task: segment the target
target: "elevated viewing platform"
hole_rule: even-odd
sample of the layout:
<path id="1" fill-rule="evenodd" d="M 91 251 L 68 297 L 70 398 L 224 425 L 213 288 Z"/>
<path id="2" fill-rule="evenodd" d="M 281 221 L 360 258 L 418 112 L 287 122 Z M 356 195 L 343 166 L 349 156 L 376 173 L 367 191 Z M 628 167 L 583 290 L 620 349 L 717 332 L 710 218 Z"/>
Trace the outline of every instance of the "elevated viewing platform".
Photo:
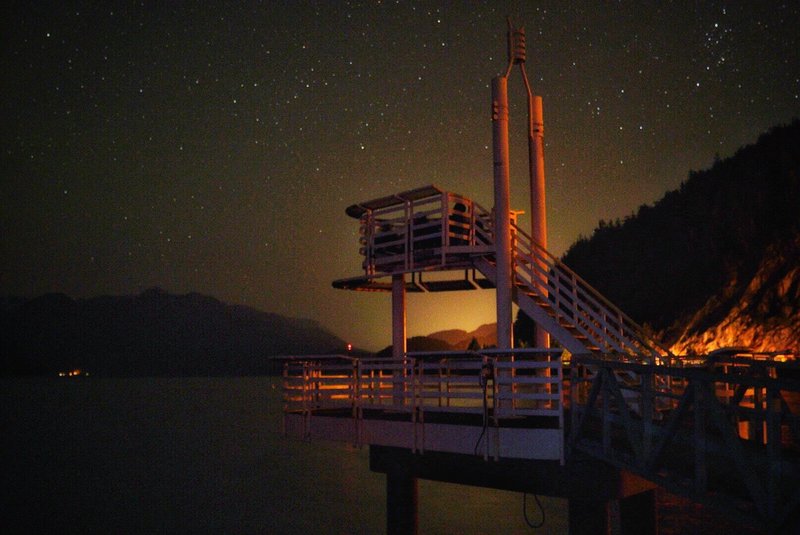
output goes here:
<path id="1" fill-rule="evenodd" d="M 404 292 L 435 292 L 496 288 L 498 261 L 495 246 L 495 215 L 467 197 L 430 185 L 349 206 L 345 212 L 359 220 L 359 253 L 362 258 L 363 275 L 334 281 L 333 286 L 338 289 L 390 292 L 400 275 Z M 509 297 L 566 349 L 572 353 L 612 353 L 643 357 L 651 360 L 669 358 L 669 352 L 646 334 L 645 330 L 526 233 L 516 223 L 516 212 L 510 210 L 507 222 L 510 234 L 509 267 L 512 278 Z"/>
<path id="2" fill-rule="evenodd" d="M 363 257 L 362 267 L 365 274 L 361 276 L 333 281 L 334 288 L 369 291 L 391 291 L 391 283 L 387 280 L 392 274 L 409 273 L 411 277 L 407 284 L 407 291 L 446 291 L 490 288 L 494 285 L 484 277 L 477 275 L 471 260 L 473 256 L 492 254 L 494 250 L 492 235 L 493 214 L 466 197 L 430 185 L 349 206 L 345 212 L 360 222 L 359 254 Z M 422 272 L 465 270 L 464 278 L 459 279 L 424 279 Z"/>
<path id="3" fill-rule="evenodd" d="M 534 95 L 525 70 L 525 31 L 509 22 L 506 71 L 491 80 L 491 104 L 494 207 L 489 211 L 468 198 L 430 185 L 351 205 L 345 212 L 359 221 L 360 275 L 334 281 L 334 288 L 391 293 L 391 358 L 309 357 L 287 361 L 284 371 L 284 432 L 297 438 L 341 441 L 370 448 L 370 469 L 387 474 L 387 533 L 417 534 L 417 478 L 423 478 L 567 498 L 570 534 L 657 532 L 655 487 L 660 486 L 698 502 L 711 504 L 772 532 L 800 530 L 800 368 L 793 355 L 780 353 L 723 352 L 701 357 L 678 357 L 547 249 L 542 98 Z M 406 293 L 486 289 L 494 289 L 497 349 L 432 353 L 407 352 Z M 520 229 L 510 199 L 508 79 L 518 65 L 527 95 L 530 229 Z M 514 348 L 513 304 L 533 321 L 532 348 Z"/>
<path id="4" fill-rule="evenodd" d="M 430 185 L 348 207 L 347 213 L 360 221 L 359 247 L 364 275 L 333 282 L 334 288 L 392 292 L 393 358 L 318 357 L 289 361 L 284 371 L 285 433 L 308 440 L 331 440 L 370 447 L 372 469 L 390 474 L 400 464 L 411 479 L 421 477 L 566 497 L 570 502 L 571 531 L 579 532 L 581 510 L 592 511 L 594 501 L 639 503 L 656 485 L 774 529 L 800 522 L 800 415 L 800 368 L 791 353 L 758 354 L 737 350 L 690 358 L 673 355 L 630 318 L 516 225 L 515 212 L 507 212 L 509 292 L 502 301 L 505 311 L 512 301 L 559 343 L 560 349 L 497 349 L 427 353 L 405 352 L 405 293 L 497 288 L 501 270 L 495 231 L 501 220 L 468 198 Z M 592 522 L 600 522 L 606 513 L 596 510 Z M 588 478 L 595 482 L 590 486 L 576 483 Z M 519 473 L 535 474 L 530 479 L 520 478 Z M 652 518 L 636 526 L 652 526 Z"/>

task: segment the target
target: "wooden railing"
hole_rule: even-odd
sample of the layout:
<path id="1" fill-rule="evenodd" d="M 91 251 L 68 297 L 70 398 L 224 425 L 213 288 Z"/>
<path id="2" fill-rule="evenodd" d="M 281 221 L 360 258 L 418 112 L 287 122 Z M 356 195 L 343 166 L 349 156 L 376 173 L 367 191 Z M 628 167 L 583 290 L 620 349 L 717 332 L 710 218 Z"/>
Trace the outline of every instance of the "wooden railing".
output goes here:
<path id="1" fill-rule="evenodd" d="M 537 305 L 546 307 L 564 324 L 569 326 L 577 336 L 583 337 L 585 346 L 597 352 L 637 356 L 648 362 L 658 362 L 661 358 L 670 355 L 668 350 L 646 335 L 641 327 L 567 266 L 534 241 L 516 225 L 512 224 L 514 255 L 514 269 L 518 288 L 532 297 Z"/>
<path id="2" fill-rule="evenodd" d="M 403 411 L 460 412 L 482 413 L 487 403 L 495 418 L 531 415 L 563 417 L 561 385 L 561 350 L 522 349 L 506 350 L 488 349 L 479 351 L 410 352 L 405 359 L 359 358 L 338 355 L 299 357 L 285 363 L 283 377 L 285 411 L 315 411 L 335 409 L 387 409 Z"/>
<path id="3" fill-rule="evenodd" d="M 797 520 L 800 497 L 800 464 L 798 458 L 800 439 L 800 382 L 790 378 L 800 372 L 797 362 L 784 363 L 773 357 L 744 359 L 710 358 L 701 366 L 647 365 L 606 357 L 575 355 L 571 361 L 570 409 L 571 417 L 568 456 L 581 452 L 626 469 L 657 483 L 670 491 L 751 519 L 756 518 L 766 529 L 776 532 Z"/>
<path id="4" fill-rule="evenodd" d="M 361 217 L 360 230 L 360 254 L 364 257 L 363 266 L 366 275 L 407 271 L 438 265 L 446 265 L 448 254 L 472 253 L 482 248 L 488 252 L 492 244 L 491 232 L 492 224 L 490 212 L 468 198 L 445 191 L 424 198 L 409 200 L 381 208 L 366 211 Z"/>

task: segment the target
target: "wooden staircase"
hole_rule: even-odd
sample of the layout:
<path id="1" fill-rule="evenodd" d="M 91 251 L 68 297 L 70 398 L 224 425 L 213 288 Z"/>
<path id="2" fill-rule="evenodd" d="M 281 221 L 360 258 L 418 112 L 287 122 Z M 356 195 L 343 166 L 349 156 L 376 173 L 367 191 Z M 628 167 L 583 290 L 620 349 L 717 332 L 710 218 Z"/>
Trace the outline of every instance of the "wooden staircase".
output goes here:
<path id="1" fill-rule="evenodd" d="M 536 243 L 522 230 L 512 223 L 513 240 L 512 246 L 514 286 L 513 299 L 518 306 L 572 354 L 590 353 L 619 355 L 620 359 L 632 359 L 648 363 L 657 363 L 661 358 L 670 356 L 669 351 L 647 335 L 643 329 L 558 259 Z M 496 283 L 496 269 L 493 255 L 481 255 L 474 258 L 474 266 L 490 280 Z"/>

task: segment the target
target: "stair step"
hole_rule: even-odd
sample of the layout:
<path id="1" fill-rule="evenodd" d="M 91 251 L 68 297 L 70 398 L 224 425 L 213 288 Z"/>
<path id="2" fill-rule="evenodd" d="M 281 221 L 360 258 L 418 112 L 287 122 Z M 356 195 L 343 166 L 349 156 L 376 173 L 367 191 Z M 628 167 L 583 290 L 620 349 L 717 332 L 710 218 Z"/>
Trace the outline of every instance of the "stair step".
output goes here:
<path id="1" fill-rule="evenodd" d="M 604 354 L 608 349 L 595 346 L 593 338 L 602 341 L 608 336 L 612 343 L 631 353 L 641 353 L 649 355 L 649 339 L 640 332 L 635 325 L 622 324 L 622 313 L 612 305 L 606 306 L 607 302 L 597 291 L 579 281 L 574 274 L 557 260 L 546 255 L 541 256 L 537 249 L 532 256 L 518 246 L 512 253 L 523 269 L 534 269 L 534 273 L 516 273 L 514 283 L 518 298 L 525 294 L 530 300 L 530 304 L 539 309 L 536 313 L 541 317 L 542 312 L 563 330 L 562 335 L 571 337 L 578 344 L 584 346 L 587 352 Z M 565 286 L 558 289 L 552 288 L 548 282 L 539 280 L 540 275 Z M 496 258 L 491 255 L 485 255 L 483 261 L 496 267 Z M 593 314 L 610 319 L 608 325 L 603 319 L 596 321 L 590 318 Z M 548 271 L 545 275 L 538 271 L 540 265 L 548 265 Z M 604 332 L 603 325 L 619 327 Z M 544 289 L 549 295 L 543 295 L 539 291 Z"/>

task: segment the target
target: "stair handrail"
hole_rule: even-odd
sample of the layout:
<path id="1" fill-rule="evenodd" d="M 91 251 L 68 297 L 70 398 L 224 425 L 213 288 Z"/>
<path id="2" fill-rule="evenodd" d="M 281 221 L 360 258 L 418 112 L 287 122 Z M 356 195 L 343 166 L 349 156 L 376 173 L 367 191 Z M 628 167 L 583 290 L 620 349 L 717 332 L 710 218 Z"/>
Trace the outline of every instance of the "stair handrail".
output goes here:
<path id="1" fill-rule="evenodd" d="M 601 349 L 605 343 L 614 352 L 625 352 L 625 346 L 634 346 L 634 351 L 638 351 L 635 345 L 623 336 L 624 324 L 609 321 L 607 312 L 600 303 L 596 302 L 592 297 L 587 295 L 589 302 L 582 298 L 585 290 L 577 291 L 576 287 L 562 281 L 562 279 L 574 281 L 558 272 L 552 273 L 545 272 L 545 267 L 554 272 L 556 267 L 543 259 L 537 261 L 532 258 L 530 262 L 524 263 L 533 265 L 533 267 L 524 266 L 520 268 L 523 273 L 516 271 L 518 276 L 529 276 L 530 282 L 523 277 L 520 284 L 531 290 L 532 293 L 538 293 L 553 306 L 556 315 L 570 314 L 571 325 L 596 346 Z M 562 306 L 566 301 L 559 297 L 562 292 L 572 294 L 570 302 L 571 311 L 565 311 Z M 540 276 L 544 278 L 537 285 L 545 286 L 549 296 L 541 295 L 542 291 L 534 289 L 537 284 L 533 280 Z M 517 257 L 517 267 L 521 263 Z M 608 323 L 613 323 L 609 328 Z"/>
<path id="2" fill-rule="evenodd" d="M 575 281 L 576 287 L 580 286 L 583 291 L 598 305 L 603 307 L 614 316 L 620 318 L 623 327 L 631 333 L 627 337 L 639 343 L 655 357 L 672 357 L 670 351 L 645 334 L 643 328 L 570 268 L 532 238 L 516 224 L 512 222 L 512 229 L 516 236 L 515 254 L 521 254 L 531 259 L 533 263 L 537 262 L 537 257 L 542 258 L 556 270 L 561 271 L 570 281 Z M 521 241 L 526 241 L 530 251 L 524 251 Z M 536 281 L 530 281 L 533 286 L 532 290 L 536 291 L 535 287 Z M 529 281 L 524 281 L 527 285 Z"/>

